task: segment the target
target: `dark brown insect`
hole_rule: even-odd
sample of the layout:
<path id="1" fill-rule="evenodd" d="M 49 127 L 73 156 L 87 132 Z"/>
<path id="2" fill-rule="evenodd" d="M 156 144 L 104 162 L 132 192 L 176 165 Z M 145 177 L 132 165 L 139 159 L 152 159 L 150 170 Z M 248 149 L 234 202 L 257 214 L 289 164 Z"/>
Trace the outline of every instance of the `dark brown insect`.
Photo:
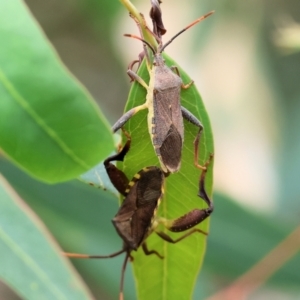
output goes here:
<path id="1" fill-rule="evenodd" d="M 73 258 L 111 258 L 126 252 L 121 274 L 120 292 L 119 299 L 123 299 L 123 293 L 124 275 L 128 259 L 131 259 L 131 252 L 136 250 L 141 246 L 146 255 L 154 254 L 162 259 L 164 257 L 155 250 L 148 250 L 146 242 L 147 237 L 153 232 L 169 243 L 176 243 L 196 232 L 207 235 L 207 233 L 197 228 L 192 228 L 207 218 L 213 211 L 213 204 L 209 198 L 205 190 L 205 183 L 206 169 L 202 171 L 199 182 L 199 191 L 198 195 L 208 204 L 208 208 L 204 209 L 195 209 L 176 219 L 172 220 L 167 220 L 156 215 L 157 209 L 163 196 L 163 189 L 166 176 L 164 172 L 159 168 L 154 166 L 146 167 L 141 170 L 129 181 L 124 173 L 111 163 L 113 161 L 123 161 L 124 158 L 130 147 L 130 138 L 121 151 L 105 160 L 104 164 L 110 179 L 119 192 L 125 197 L 120 208 L 112 221 L 119 235 L 123 241 L 123 245 L 122 249 L 109 255 L 91 255 L 71 253 L 64 253 L 64 255 Z M 191 229 L 183 235 L 174 240 L 167 234 L 157 229 L 158 224 L 162 224 L 169 230 L 175 232 L 180 232 Z M 212 157 L 212 155 L 205 165 L 206 167 L 209 163 Z"/>

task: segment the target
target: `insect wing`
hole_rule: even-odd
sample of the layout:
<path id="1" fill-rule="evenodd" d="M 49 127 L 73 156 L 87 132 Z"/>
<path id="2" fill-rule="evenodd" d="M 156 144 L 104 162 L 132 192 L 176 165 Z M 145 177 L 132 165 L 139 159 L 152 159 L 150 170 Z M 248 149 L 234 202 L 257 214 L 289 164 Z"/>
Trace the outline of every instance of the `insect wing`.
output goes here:
<path id="1" fill-rule="evenodd" d="M 132 219 L 132 225 L 133 235 L 140 245 L 152 231 L 152 226 L 160 200 L 163 194 L 163 187 L 164 177 L 163 173 L 160 168 L 152 167 L 147 170 L 148 171 L 143 173 L 138 183 L 137 192 L 137 210 Z"/>
<path id="2" fill-rule="evenodd" d="M 129 246 L 132 249 L 137 249 L 138 246 L 132 235 L 132 217 L 135 213 L 137 208 L 136 207 L 136 194 L 137 184 L 135 183 L 131 188 L 128 194 L 124 200 L 118 212 L 112 221 L 118 233 L 123 240 L 125 244 Z"/>
<path id="3" fill-rule="evenodd" d="M 117 231 L 127 246 L 131 249 L 136 250 L 147 236 L 149 233 L 159 201 L 162 196 L 162 189 L 164 176 L 161 170 L 155 166 L 141 170 L 132 180 L 129 185 L 131 187 L 117 214 L 112 221 Z"/>
<path id="4" fill-rule="evenodd" d="M 181 81 L 180 77 L 173 73 L 170 69 L 166 67 L 159 67 L 159 68 L 155 75 L 155 82 L 153 96 L 153 116 L 152 125 L 153 143 L 157 154 L 163 166 L 165 166 L 168 171 L 173 172 L 178 171 L 180 167 L 184 128 L 183 123 L 180 101 Z"/>

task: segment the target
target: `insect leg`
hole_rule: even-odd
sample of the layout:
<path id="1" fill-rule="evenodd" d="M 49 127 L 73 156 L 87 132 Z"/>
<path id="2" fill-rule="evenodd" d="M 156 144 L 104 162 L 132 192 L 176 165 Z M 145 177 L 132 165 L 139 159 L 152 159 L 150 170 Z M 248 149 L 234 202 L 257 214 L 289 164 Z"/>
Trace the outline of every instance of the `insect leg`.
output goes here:
<path id="1" fill-rule="evenodd" d="M 199 229 L 195 228 L 194 228 L 183 235 L 176 239 L 173 239 L 168 235 L 161 231 L 157 231 L 156 234 L 158 235 L 164 240 L 170 243 L 172 243 L 174 244 L 186 238 L 192 234 L 196 232 L 203 233 L 201 234 L 207 235 L 207 233 Z"/>
<path id="2" fill-rule="evenodd" d="M 164 220 L 162 221 L 167 229 L 173 232 L 181 232 L 193 227 L 205 220 L 208 216 L 209 217 L 213 210 L 213 206 L 212 204 L 209 208 L 200 210 L 201 209 L 195 209 L 180 217 L 176 219 L 170 220 Z"/>
<path id="3" fill-rule="evenodd" d="M 128 185 L 129 181 L 126 175 L 114 165 L 110 162 L 115 161 L 123 161 L 125 156 L 129 150 L 130 149 L 131 139 L 130 135 L 123 129 L 124 134 L 127 138 L 127 142 L 126 143 L 119 153 L 116 154 L 111 156 L 104 160 L 104 165 L 107 173 L 110 179 L 110 180 L 114 186 L 122 195 L 126 195 L 126 189 Z"/>
<path id="4" fill-rule="evenodd" d="M 112 130 L 114 133 L 118 130 L 123 127 L 126 122 L 134 115 L 141 110 L 148 108 L 148 104 L 146 101 L 144 104 L 137 106 L 133 108 L 128 111 L 112 126 Z"/>
<path id="5" fill-rule="evenodd" d="M 135 60 L 131 62 L 128 66 L 128 69 L 126 70 L 131 70 L 132 72 L 134 65 L 138 63 L 138 65 L 137 70 L 138 70 L 140 66 L 145 55 L 144 51 L 143 53 L 142 51 L 138 56 L 138 60 Z M 130 82 L 134 81 L 135 80 L 127 71 L 127 73 L 130 78 L 131 79 Z"/>
<path id="6" fill-rule="evenodd" d="M 213 212 L 214 207 L 212 202 L 207 193 L 205 189 L 205 180 L 207 172 L 207 169 L 212 160 L 214 155 L 212 154 L 210 154 L 208 159 L 204 165 L 205 169 L 202 172 L 200 177 L 199 184 L 198 196 L 202 198 L 207 204 L 209 207 L 207 212 L 210 214 Z"/>
<path id="7" fill-rule="evenodd" d="M 205 167 L 199 164 L 198 161 L 198 157 L 199 143 L 202 132 L 204 128 L 201 122 L 188 110 L 182 106 L 181 107 L 182 115 L 184 119 L 198 127 L 199 129 L 195 139 L 193 143 L 194 143 L 194 163 L 197 168 L 204 170 Z"/>
<path id="8" fill-rule="evenodd" d="M 148 89 L 148 86 L 143 79 L 139 76 L 133 71 L 130 69 L 128 69 L 127 72 L 128 76 L 133 80 L 138 82 L 146 89 Z"/>
<path id="9" fill-rule="evenodd" d="M 176 219 L 169 220 L 164 218 L 159 218 L 156 222 L 162 224 L 169 230 L 173 232 L 181 232 L 189 229 L 195 226 L 203 221 L 210 216 L 214 209 L 213 203 L 210 199 L 205 189 L 205 180 L 207 172 L 207 167 L 210 163 L 213 157 L 211 154 L 209 158 L 205 164 L 205 168 L 202 172 L 200 177 L 199 182 L 198 196 L 202 198 L 207 204 L 209 208 L 203 209 L 194 209 L 182 216 Z M 199 229 L 193 229 L 193 232 L 186 234 L 187 236 L 194 232 L 200 232 L 207 235 L 208 234 Z M 184 234 L 183 238 L 187 237 Z M 157 231 L 156 233 L 161 236 Z"/>
<path id="10" fill-rule="evenodd" d="M 195 81 L 191 80 L 192 81 L 186 84 L 182 83 L 181 86 L 182 89 L 188 89 L 194 82 Z M 175 66 L 171 66 L 170 69 L 174 72 L 180 77 L 181 77 L 180 74 L 179 69 Z"/>
<path id="11" fill-rule="evenodd" d="M 158 256 L 159 258 L 163 259 L 163 256 L 156 251 L 154 250 L 149 250 L 145 241 L 142 245 L 142 248 L 145 254 L 145 255 L 149 255 L 154 254 Z"/>
<path id="12" fill-rule="evenodd" d="M 148 108 L 148 103 L 147 100 L 144 104 L 137 106 L 133 108 L 128 111 L 112 126 L 112 130 L 114 133 L 121 128 L 122 128 L 125 123 L 134 115 L 141 110 Z M 134 72 L 130 69 L 127 72 L 127 73 L 131 79 L 136 81 L 140 83 L 141 85 L 147 89 L 148 89 L 148 86 L 147 85 L 141 77 L 140 77 Z"/>

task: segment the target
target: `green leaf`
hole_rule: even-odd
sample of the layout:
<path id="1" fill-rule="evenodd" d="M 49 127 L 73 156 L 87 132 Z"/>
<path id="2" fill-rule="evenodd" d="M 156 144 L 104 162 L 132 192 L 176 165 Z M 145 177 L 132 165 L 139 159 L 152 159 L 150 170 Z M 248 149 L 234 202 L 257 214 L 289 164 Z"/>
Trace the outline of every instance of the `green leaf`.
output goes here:
<path id="1" fill-rule="evenodd" d="M 111 182 L 108 176 L 105 168 L 103 162 L 100 163 L 93 168 L 84 174 L 79 177 L 79 180 L 90 185 L 91 186 L 97 187 L 110 192 L 116 196 L 117 198 L 119 194 Z"/>
<path id="2" fill-rule="evenodd" d="M 87 92 L 68 71 L 62 64 L 57 55 L 21 0 L 5 0 L 0 2 L 0 38 L 1 42 L 0 57 L 0 146 L 11 159 L 21 167 L 32 175 L 47 182 L 58 182 L 74 178 L 90 169 L 98 162 L 104 159 L 113 149 L 113 140 L 108 124 L 95 103 Z"/>
<path id="3" fill-rule="evenodd" d="M 197 233 L 176 244 L 171 244 L 164 241 L 153 233 L 147 240 L 148 248 L 156 250 L 164 256 L 163 261 L 154 255 L 146 256 L 140 248 L 134 260 L 134 270 L 137 287 L 138 299 L 144 300 L 149 299 L 190 299 L 193 293 L 193 289 L 204 255 L 206 244 L 206 236 Z M 178 218 L 194 208 L 203 208 L 207 206 L 202 199 L 197 196 L 199 178 L 201 171 L 194 166 L 194 149 L 193 142 L 198 130 L 196 126 L 184 121 L 184 143 L 181 169 L 178 173 L 170 175 L 166 180 L 165 194 L 157 214 L 170 219 Z M 132 117 L 125 127 L 132 137 L 131 149 L 124 160 L 124 170 L 130 179 L 138 171 L 146 166 L 155 165 L 160 166 L 151 143 L 147 125 L 147 109 Z M 193 85 L 188 89 L 181 92 L 181 104 L 192 112 L 204 124 L 204 132 L 201 137 L 200 154 L 200 161 L 202 165 L 208 158 L 209 154 L 213 152 L 213 139 L 209 120 L 200 96 L 195 86 Z M 146 90 L 137 83 L 133 83 L 126 108 L 126 111 L 145 102 Z M 212 191 L 212 165 L 211 163 L 206 179 L 206 188 L 210 196 Z M 149 83 L 149 75 L 144 63 L 138 73 L 145 81 Z M 192 80 L 180 69 L 181 76 L 185 84 Z M 204 231 L 208 231 L 208 220 L 197 226 Z M 165 56 L 166 62 L 169 66 L 176 65 L 174 61 Z M 175 239 L 184 233 L 167 233 Z"/>
<path id="4" fill-rule="evenodd" d="M 122 243 L 111 222 L 118 208 L 111 194 L 76 182 L 69 182 L 57 185 L 47 185 L 34 180 L 6 161 L 0 158 L 0 170 L 19 193 L 39 215 L 65 251 L 83 253 L 105 255 L 121 249 Z M 202 270 L 198 279 L 193 299 L 205 299 L 227 285 L 254 265 L 287 236 L 294 229 L 295 225 L 289 224 L 280 215 L 253 212 L 242 207 L 226 197 L 216 193 L 214 199 L 216 209 L 212 216 L 208 241 L 208 245 Z M 74 264 L 88 285 L 99 296 L 101 290 L 112 299 L 116 299 L 119 289 L 121 268 L 124 256 L 120 256 L 112 259 L 86 260 L 71 260 Z M 265 289 L 274 289 L 286 292 L 299 291 L 300 274 L 298 269 L 300 264 L 300 254 L 299 254 L 284 265 L 265 285 Z M 125 293 L 125 300 L 136 299 L 130 270 L 128 268 L 124 287 Z M 145 260 L 152 257 L 148 256 Z"/>
<path id="5" fill-rule="evenodd" d="M 92 186 L 103 189 L 103 190 L 108 191 L 118 198 L 119 194 L 119 193 L 113 185 L 110 180 L 107 174 L 106 170 L 104 166 L 103 161 L 100 161 L 102 162 L 98 164 L 94 167 L 85 173 L 79 176 L 79 180 Z M 114 138 L 115 142 L 115 146 L 117 149 L 120 145 L 121 141 L 121 136 L 115 133 Z M 116 150 L 110 154 L 110 156 L 116 154 Z"/>
<path id="6" fill-rule="evenodd" d="M 42 224 L 27 206 L 4 180 L 0 175 L 0 252 L 2 257 L 0 267 L 0 278 L 13 288 L 22 298 L 32 300 L 51 299 L 92 299 L 87 289 L 75 274 L 73 268 L 61 257 L 60 250 L 49 235 Z"/>

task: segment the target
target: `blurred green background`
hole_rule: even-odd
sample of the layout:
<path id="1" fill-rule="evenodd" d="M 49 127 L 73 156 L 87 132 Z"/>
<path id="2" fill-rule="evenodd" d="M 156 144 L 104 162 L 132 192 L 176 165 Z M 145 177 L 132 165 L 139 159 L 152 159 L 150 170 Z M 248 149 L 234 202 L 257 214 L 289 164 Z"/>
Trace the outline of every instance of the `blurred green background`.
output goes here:
<path id="1" fill-rule="evenodd" d="M 205 262 L 197 283 L 194 299 L 206 299 L 231 283 L 253 266 L 299 225 L 299 205 L 300 191 L 299 178 L 300 160 L 298 156 L 300 149 L 299 129 L 300 125 L 300 55 L 299 50 L 300 30 L 294 22 L 300 22 L 300 2 L 295 0 L 285 1 L 268 0 L 240 1 L 236 0 L 210 1 L 188 0 L 164 0 L 162 7 L 164 25 L 168 31 L 164 37 L 164 42 L 196 18 L 211 10 L 217 10 L 213 16 L 184 34 L 168 47 L 166 52 L 180 64 L 194 80 L 203 98 L 210 115 L 215 138 L 215 202 L 216 210 L 211 219 L 211 228 Z M 138 34 L 135 24 L 119 1 L 84 0 L 62 1 L 55 0 L 49 1 L 27 0 L 27 4 L 66 65 L 94 96 L 107 118 L 114 123 L 122 113 L 130 86 L 126 71 L 128 63 L 137 57 L 142 48 L 138 41 L 122 37 L 124 33 Z M 13 186 L 45 223 L 66 251 L 105 254 L 120 249 L 121 243 L 110 221 L 119 206 L 110 194 L 74 181 L 53 186 L 42 184 L 30 178 L 0 156 L 0 170 Z M 74 261 L 75 265 L 97 299 L 115 299 L 119 284 L 122 257 L 104 261 Z M 275 272 L 267 282 L 245 299 L 300 299 L 300 255 L 298 254 Z M 130 268 L 126 271 L 125 294 L 128 299 L 135 299 L 134 286 Z M 150 0 L 135 0 L 136 7 L 148 17 Z M 0 291 L 3 299 L 14 299 L 3 285 Z"/>

